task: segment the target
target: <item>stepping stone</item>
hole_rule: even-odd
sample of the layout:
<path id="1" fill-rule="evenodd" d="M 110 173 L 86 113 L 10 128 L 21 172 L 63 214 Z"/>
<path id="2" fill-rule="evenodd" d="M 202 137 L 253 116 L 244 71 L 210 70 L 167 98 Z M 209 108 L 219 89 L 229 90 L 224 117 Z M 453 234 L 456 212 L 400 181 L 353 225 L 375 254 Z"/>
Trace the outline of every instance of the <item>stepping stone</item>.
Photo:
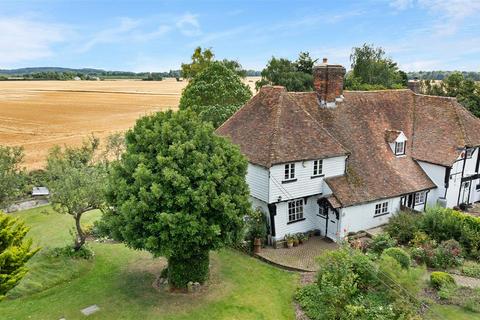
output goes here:
<path id="1" fill-rule="evenodd" d="M 90 306 L 81 310 L 82 314 L 85 314 L 83 315 L 88 316 L 100 310 L 100 309 L 97 305 L 94 305 Z"/>

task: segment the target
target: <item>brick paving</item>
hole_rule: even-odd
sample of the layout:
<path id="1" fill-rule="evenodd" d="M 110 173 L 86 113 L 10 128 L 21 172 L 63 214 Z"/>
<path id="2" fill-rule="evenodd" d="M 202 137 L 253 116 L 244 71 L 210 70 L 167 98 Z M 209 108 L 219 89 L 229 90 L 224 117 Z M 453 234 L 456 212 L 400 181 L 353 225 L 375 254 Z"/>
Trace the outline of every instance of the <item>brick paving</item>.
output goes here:
<path id="1" fill-rule="evenodd" d="M 468 214 L 469 212 L 470 214 L 475 216 L 480 217 L 480 203 L 476 203 L 472 205 L 474 206 L 468 210 Z"/>
<path id="2" fill-rule="evenodd" d="M 316 261 L 316 257 L 317 257 L 327 250 L 334 250 L 338 248 L 337 244 L 321 237 L 316 236 L 311 238 L 304 243 L 296 247 L 290 248 L 283 248 L 275 249 L 270 247 L 262 248 L 261 252 L 257 255 L 263 259 L 280 266 L 300 271 L 307 271 L 311 272 L 319 270 Z"/>

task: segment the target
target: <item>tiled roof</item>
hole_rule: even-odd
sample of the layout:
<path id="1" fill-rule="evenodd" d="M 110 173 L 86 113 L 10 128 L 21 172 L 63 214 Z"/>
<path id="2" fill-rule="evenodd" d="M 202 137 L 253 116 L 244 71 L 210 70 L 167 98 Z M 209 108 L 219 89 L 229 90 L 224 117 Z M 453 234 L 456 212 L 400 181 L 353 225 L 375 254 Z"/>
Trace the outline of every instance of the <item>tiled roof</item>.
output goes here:
<path id="1" fill-rule="evenodd" d="M 281 86 L 266 86 L 243 107 L 217 130 L 220 135 L 227 136 L 236 144 L 240 146 L 241 150 L 248 158 L 251 163 L 267 167 L 277 164 L 293 161 L 327 158 L 347 154 L 347 152 L 337 140 L 332 136 L 310 115 L 298 105 L 294 94 L 288 92 Z"/>
<path id="2" fill-rule="evenodd" d="M 474 117 L 453 99 L 419 95 L 409 90 L 396 90 L 344 92 L 344 100 L 334 108 L 320 107 L 316 92 L 300 93 L 287 92 L 281 87 L 264 88 L 230 119 L 216 131 L 220 134 L 229 137 L 238 145 L 251 162 L 268 167 L 277 163 L 328 157 L 349 153 L 346 175 L 325 179 L 341 206 L 347 206 L 401 195 L 417 191 L 435 188 L 434 184 L 419 166 L 415 159 L 447 166 L 451 165 L 459 155 L 463 146 L 480 146 L 480 120 Z M 387 130 L 403 132 L 407 138 L 406 156 L 396 157 L 388 145 L 392 135 Z"/>

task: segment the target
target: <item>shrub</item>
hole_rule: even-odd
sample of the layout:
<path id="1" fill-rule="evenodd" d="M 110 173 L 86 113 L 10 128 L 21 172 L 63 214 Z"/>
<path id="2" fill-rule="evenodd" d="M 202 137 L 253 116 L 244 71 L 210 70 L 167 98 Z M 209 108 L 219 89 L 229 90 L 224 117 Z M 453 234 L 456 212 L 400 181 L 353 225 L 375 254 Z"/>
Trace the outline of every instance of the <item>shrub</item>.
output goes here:
<path id="1" fill-rule="evenodd" d="M 264 239 L 267 235 L 268 230 L 267 229 L 267 220 L 266 216 L 260 209 L 256 209 L 248 216 L 247 221 L 247 236 L 248 240 L 252 240 L 256 238 Z"/>
<path id="2" fill-rule="evenodd" d="M 435 255 L 434 266 L 437 267 L 447 269 L 447 268 L 459 265 L 462 263 L 462 248 L 456 240 L 451 239 L 441 243 L 435 251 Z"/>
<path id="3" fill-rule="evenodd" d="M 396 260 L 402 267 L 406 269 L 410 267 L 411 263 L 411 259 L 409 255 L 404 250 L 400 248 L 395 247 L 393 248 L 389 248 L 384 251 L 383 254 L 390 256 Z"/>
<path id="4" fill-rule="evenodd" d="M 189 281 L 203 283 L 208 279 L 209 261 L 209 253 L 208 252 L 201 252 L 186 259 L 181 259 L 183 258 L 171 256 L 168 260 L 168 273 L 169 284 L 176 288 L 186 288 Z"/>
<path id="5" fill-rule="evenodd" d="M 87 260 L 92 259 L 95 255 L 93 250 L 87 246 L 85 245 L 80 248 L 81 249 L 75 250 L 75 248 L 71 245 L 67 245 L 67 246 L 59 248 L 54 248 L 52 252 L 52 255 L 56 257 L 67 257 L 75 259 L 83 259 Z"/>
<path id="6" fill-rule="evenodd" d="M 380 254 L 386 249 L 396 246 L 397 242 L 396 240 L 391 237 L 388 233 L 382 233 L 373 237 L 372 241 L 370 245 L 370 250 L 378 254 Z"/>
<path id="7" fill-rule="evenodd" d="M 441 286 L 438 292 L 438 297 L 442 300 L 448 300 L 455 294 L 457 286 L 453 284 L 448 284 L 446 285 Z"/>
<path id="8" fill-rule="evenodd" d="M 449 274 L 445 272 L 437 271 L 436 272 L 432 272 L 430 276 L 430 283 L 434 288 L 439 289 L 445 286 L 451 285 L 455 285 L 455 281 L 453 277 Z"/>
<path id="9" fill-rule="evenodd" d="M 391 236 L 397 240 L 401 244 L 407 244 L 413 239 L 415 234 L 419 229 L 420 225 L 421 215 L 409 212 L 399 212 L 391 217 L 388 224 L 385 228 L 386 232 Z"/>
<path id="10" fill-rule="evenodd" d="M 295 297 L 296 300 L 302 308 L 307 316 L 312 320 L 323 319 L 324 306 L 318 302 L 321 300 L 321 293 L 320 289 L 317 285 L 313 284 L 301 288 L 296 292 Z"/>
<path id="11" fill-rule="evenodd" d="M 421 229 L 430 235 L 434 239 L 439 242 L 451 239 L 455 239 L 461 244 L 464 249 L 466 254 L 475 258 L 480 258 L 480 218 L 472 216 L 447 208 L 433 207 L 435 208 L 428 208 L 422 220 Z"/>
<path id="12" fill-rule="evenodd" d="M 465 261 L 462 267 L 461 266 L 461 271 L 464 275 L 477 278 L 480 278 L 480 264 L 476 262 L 472 261 Z"/>
<path id="13" fill-rule="evenodd" d="M 392 288 L 400 286 L 414 296 L 415 296 L 420 292 L 422 280 L 421 280 L 424 276 L 426 271 L 422 268 L 411 268 L 405 269 L 392 257 L 388 255 L 382 255 L 378 263 L 378 268 L 379 270 L 378 275 L 382 282 Z M 384 287 L 385 294 L 390 295 L 390 299 L 397 299 L 397 292 L 391 290 L 387 287 Z"/>

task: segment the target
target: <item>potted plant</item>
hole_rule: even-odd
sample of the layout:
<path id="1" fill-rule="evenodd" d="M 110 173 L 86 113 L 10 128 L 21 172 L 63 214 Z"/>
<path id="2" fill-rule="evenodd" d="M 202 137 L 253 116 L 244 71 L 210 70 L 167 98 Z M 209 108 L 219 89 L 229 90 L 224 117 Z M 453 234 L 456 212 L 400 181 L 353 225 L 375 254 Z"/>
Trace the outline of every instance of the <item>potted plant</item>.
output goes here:
<path id="1" fill-rule="evenodd" d="M 287 248 L 292 248 L 294 243 L 293 237 L 289 234 L 287 234 L 286 236 L 285 234 L 285 239 L 287 246 Z"/>
<path id="2" fill-rule="evenodd" d="M 298 233 L 297 235 L 298 241 L 299 239 L 299 244 L 303 244 L 308 239 L 306 234 L 302 233 Z"/>
<path id="3" fill-rule="evenodd" d="M 248 237 L 253 243 L 253 249 L 254 253 L 259 253 L 261 249 L 263 240 L 267 237 L 267 227 L 266 216 L 262 211 L 257 209 L 252 212 L 249 216 L 248 221 Z"/>
<path id="4" fill-rule="evenodd" d="M 292 235 L 293 239 L 293 246 L 295 247 L 299 245 L 299 240 L 297 235 Z"/>

